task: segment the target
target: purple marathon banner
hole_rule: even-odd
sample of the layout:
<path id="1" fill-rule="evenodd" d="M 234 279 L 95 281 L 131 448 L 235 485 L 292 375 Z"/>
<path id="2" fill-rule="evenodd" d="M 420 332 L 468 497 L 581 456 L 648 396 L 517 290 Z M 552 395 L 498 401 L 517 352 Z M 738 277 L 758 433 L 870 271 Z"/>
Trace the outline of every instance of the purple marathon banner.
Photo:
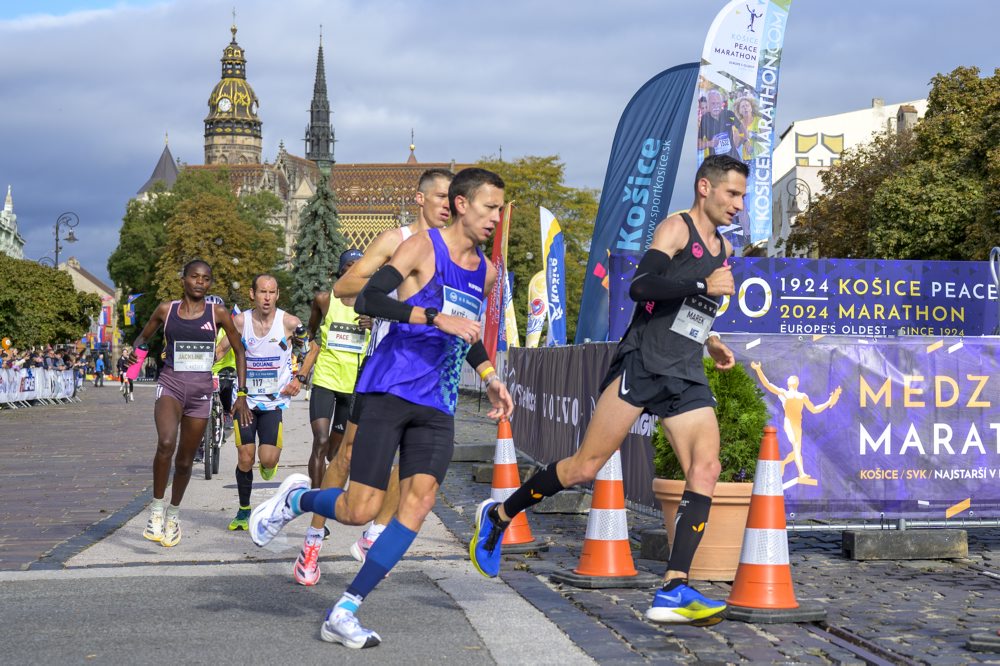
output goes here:
<path id="1" fill-rule="evenodd" d="M 738 359 L 764 390 L 778 434 L 786 509 L 797 518 L 903 518 L 1000 517 L 1000 346 L 995 338 L 919 338 L 871 340 L 833 336 L 757 336 L 737 334 L 722 336 Z"/>
<path id="2" fill-rule="evenodd" d="M 871 337 L 915 335 L 938 336 L 970 336 L 989 335 L 996 329 L 998 321 L 998 293 L 986 262 L 907 261 L 827 259 L 730 258 L 737 296 L 724 298 L 714 325 L 716 331 L 803 335 L 849 335 Z"/>

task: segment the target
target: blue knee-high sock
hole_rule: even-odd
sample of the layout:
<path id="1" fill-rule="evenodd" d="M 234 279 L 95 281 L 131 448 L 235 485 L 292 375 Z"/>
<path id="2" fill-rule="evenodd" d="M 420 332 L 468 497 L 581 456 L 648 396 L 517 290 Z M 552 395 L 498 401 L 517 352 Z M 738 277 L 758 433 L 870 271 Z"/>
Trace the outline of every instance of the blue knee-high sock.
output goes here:
<path id="1" fill-rule="evenodd" d="M 346 591 L 363 600 L 385 576 L 401 559 L 414 540 L 416 533 L 403 525 L 394 517 L 385 529 L 368 551 L 364 564 Z"/>
<path id="2" fill-rule="evenodd" d="M 291 498 L 290 506 L 296 514 L 310 512 L 315 513 L 330 519 L 336 520 L 335 506 L 338 498 L 344 491 L 341 487 L 319 490 L 311 490 L 303 492 Z"/>

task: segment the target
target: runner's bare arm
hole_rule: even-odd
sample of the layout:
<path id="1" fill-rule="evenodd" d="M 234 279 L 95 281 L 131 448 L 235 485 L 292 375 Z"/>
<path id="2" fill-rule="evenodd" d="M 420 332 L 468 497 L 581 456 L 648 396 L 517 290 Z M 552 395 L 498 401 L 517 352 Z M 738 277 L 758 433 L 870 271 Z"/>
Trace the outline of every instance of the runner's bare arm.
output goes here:
<path id="1" fill-rule="evenodd" d="M 283 318 L 283 324 L 286 342 L 290 346 L 292 343 L 292 337 L 296 329 L 301 326 L 301 320 L 297 317 L 285 311 Z M 298 394 L 301 387 L 297 375 L 293 374 L 287 384 L 280 390 L 280 394 L 294 396 Z"/>
<path id="2" fill-rule="evenodd" d="M 218 361 L 228 352 L 231 346 L 228 336 L 223 336 L 223 337 L 216 346 L 215 356 L 215 360 Z M 242 312 L 233 318 L 234 323 L 236 326 L 237 330 L 242 331 L 244 323 L 244 316 Z"/>
<path id="3" fill-rule="evenodd" d="M 387 262 L 399 245 L 400 233 L 398 229 L 394 228 L 382 232 L 369 246 L 362 257 L 342 276 L 335 283 L 333 287 L 333 296 L 340 298 L 346 298 L 356 296 L 364 287 L 370 277 Z"/>
<path id="4" fill-rule="evenodd" d="M 220 323 L 233 350 L 236 358 L 236 366 L 238 382 L 237 388 L 246 388 L 246 360 L 245 351 L 241 342 L 239 330 L 236 326 L 234 319 L 223 305 L 214 305 L 216 322 Z M 252 415 L 247 404 L 245 392 L 242 396 L 238 394 L 233 406 L 233 413 L 237 414 L 239 423 L 248 427 L 252 422 Z"/>
<path id="5" fill-rule="evenodd" d="M 328 311 L 330 299 L 330 292 L 319 292 L 314 298 L 312 303 L 308 328 L 309 328 L 311 342 L 309 351 L 303 361 L 298 374 L 308 377 L 321 351 L 319 343 L 320 335 L 320 327 Z"/>
<path id="6" fill-rule="evenodd" d="M 170 302 L 162 302 L 157 307 L 140 333 L 134 340 L 131 351 L 128 358 L 130 365 L 136 363 L 135 349 L 139 346 L 147 342 L 163 323 L 169 313 Z"/>

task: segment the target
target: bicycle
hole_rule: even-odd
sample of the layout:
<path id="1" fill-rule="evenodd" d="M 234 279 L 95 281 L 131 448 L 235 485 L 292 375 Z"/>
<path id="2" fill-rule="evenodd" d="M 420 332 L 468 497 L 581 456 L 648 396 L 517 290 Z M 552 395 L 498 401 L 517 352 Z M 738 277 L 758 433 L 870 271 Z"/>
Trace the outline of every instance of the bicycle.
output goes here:
<path id="1" fill-rule="evenodd" d="M 223 406 L 221 399 L 221 390 L 232 390 L 232 385 L 236 374 L 228 368 L 223 368 L 217 376 L 213 376 L 213 383 L 212 402 L 209 419 L 205 429 L 202 446 L 204 451 L 203 456 L 206 480 L 210 480 L 213 474 L 218 474 L 220 466 L 220 457 L 222 445 L 226 437 L 226 431 Z"/>
<path id="2" fill-rule="evenodd" d="M 131 401 L 134 401 L 134 390 L 131 381 L 126 378 L 122 382 L 120 389 L 123 397 L 126 404 Z"/>

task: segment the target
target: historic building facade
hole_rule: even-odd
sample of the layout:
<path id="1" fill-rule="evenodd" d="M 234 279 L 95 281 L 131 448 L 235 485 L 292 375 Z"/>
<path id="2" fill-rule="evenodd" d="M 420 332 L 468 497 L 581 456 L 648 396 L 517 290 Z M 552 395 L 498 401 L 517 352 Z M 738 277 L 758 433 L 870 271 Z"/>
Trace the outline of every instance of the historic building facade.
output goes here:
<path id="1" fill-rule="evenodd" d="M 13 211 L 13 204 L 11 186 L 8 185 L 4 206 L 0 214 L 0 252 L 17 259 L 23 259 L 23 248 L 26 240 L 19 234 L 16 222 L 16 216 Z"/>
<path id="2" fill-rule="evenodd" d="M 237 27 L 233 25 L 231 42 L 223 49 L 221 76 L 208 97 L 208 114 L 204 120 L 204 164 L 180 166 L 186 169 L 228 169 L 235 192 L 270 191 L 282 201 L 282 209 L 271 221 L 284 229 L 286 259 L 290 261 L 293 255 L 300 214 L 314 193 L 319 179 L 325 177 L 337 198 L 342 232 L 352 246 L 364 249 L 381 231 L 414 221 L 417 211 L 414 196 L 419 175 L 428 168 L 463 168 L 453 163 L 418 163 L 412 141 L 406 162 L 377 164 L 337 164 L 334 159 L 335 136 L 327 90 L 323 46 L 318 49 L 313 94 L 305 136 L 305 158 L 288 153 L 282 140 L 273 163 L 262 159 L 262 120 L 259 115 L 260 103 L 247 78 L 245 51 L 236 40 Z M 178 174 L 172 156 L 166 146 L 151 177 L 138 193 L 138 198 L 145 198 L 155 182 L 161 179 L 169 188 Z"/>

